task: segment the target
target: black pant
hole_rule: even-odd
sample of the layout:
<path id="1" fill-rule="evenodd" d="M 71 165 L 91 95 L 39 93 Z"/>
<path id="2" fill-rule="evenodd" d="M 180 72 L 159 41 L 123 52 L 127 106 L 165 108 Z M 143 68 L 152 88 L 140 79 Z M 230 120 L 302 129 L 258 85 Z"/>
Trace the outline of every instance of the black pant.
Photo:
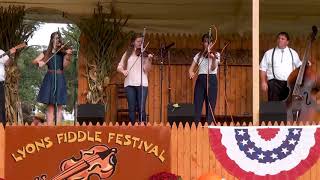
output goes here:
<path id="1" fill-rule="evenodd" d="M 207 92 L 207 75 L 205 74 L 200 74 L 197 79 L 196 81 L 194 95 L 195 116 L 195 122 L 197 123 L 201 120 L 201 116 L 203 104 L 203 103 L 205 99 L 206 109 L 206 118 L 209 124 L 213 121 L 211 110 L 209 106 L 209 101 L 212 109 L 213 114 L 214 112 L 216 103 L 217 95 L 217 78 L 215 74 L 210 74 L 209 77 L 209 97 L 208 99 Z"/>
<path id="2" fill-rule="evenodd" d="M 4 83 L 2 80 L 0 83 L 0 115 L 1 121 L 5 127 L 6 122 L 5 107 L 5 94 Z"/>
<path id="3" fill-rule="evenodd" d="M 268 101 L 282 101 L 286 99 L 289 93 L 289 88 L 287 86 L 287 81 L 282 81 L 274 79 L 272 79 L 268 81 Z"/>

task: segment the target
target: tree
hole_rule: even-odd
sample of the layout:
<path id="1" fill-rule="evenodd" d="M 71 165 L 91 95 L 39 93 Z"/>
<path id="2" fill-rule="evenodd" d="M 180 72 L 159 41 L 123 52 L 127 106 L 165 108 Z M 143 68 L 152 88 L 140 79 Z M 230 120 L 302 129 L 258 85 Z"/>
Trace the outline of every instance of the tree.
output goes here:
<path id="1" fill-rule="evenodd" d="M 31 63 L 31 61 L 41 53 L 42 49 L 43 48 L 39 47 L 31 46 L 21 52 L 19 57 L 17 60 L 17 65 L 20 71 L 19 88 L 19 94 L 21 102 L 22 108 L 23 118 L 24 122 L 31 122 L 32 120 L 32 111 L 37 105 L 37 109 L 40 109 L 43 113 L 44 111 L 44 107 L 38 104 L 37 103 L 36 99 L 41 85 L 42 79 L 45 73 L 45 71 L 39 69 L 38 67 Z"/>
<path id="2" fill-rule="evenodd" d="M 72 45 L 71 46 L 73 50 L 73 57 L 72 62 L 69 67 L 65 70 L 65 76 L 67 83 L 68 98 L 67 102 L 66 111 L 71 112 L 72 112 L 73 108 L 76 103 L 77 95 L 78 84 L 77 73 L 78 50 L 80 45 L 79 42 L 79 38 L 81 33 L 79 28 L 75 25 L 71 24 L 68 24 L 66 29 L 62 27 L 61 33 L 65 43 L 69 42 L 68 45 Z"/>

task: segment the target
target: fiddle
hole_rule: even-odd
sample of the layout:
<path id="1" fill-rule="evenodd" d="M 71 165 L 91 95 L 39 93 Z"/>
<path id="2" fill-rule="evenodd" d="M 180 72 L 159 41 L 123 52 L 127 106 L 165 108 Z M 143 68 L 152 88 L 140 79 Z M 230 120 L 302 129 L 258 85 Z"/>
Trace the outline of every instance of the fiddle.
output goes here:
<path id="1" fill-rule="evenodd" d="M 57 45 L 57 47 L 58 51 L 59 51 L 65 54 L 72 54 L 72 48 L 70 44 L 69 46 L 69 42 L 71 41 L 67 41 L 66 43 L 63 43 L 61 40 Z M 71 53 L 70 51 L 71 49 Z"/>
<path id="2" fill-rule="evenodd" d="M 97 145 L 85 151 L 81 150 L 81 156 L 78 160 L 73 157 L 62 162 L 60 166 L 61 172 L 51 180 L 74 179 L 90 179 L 90 176 L 94 175 L 98 175 L 101 179 L 105 179 L 110 177 L 114 173 L 117 162 L 116 156 L 117 150 L 116 148 L 109 148 L 104 145 Z"/>
<path id="3" fill-rule="evenodd" d="M 149 55 L 152 55 L 153 57 L 153 53 L 151 53 L 147 51 L 143 51 L 143 57 L 149 57 Z M 137 48 L 135 52 L 135 53 L 137 56 L 141 56 L 141 48 Z"/>
<path id="4" fill-rule="evenodd" d="M 146 51 L 147 48 L 149 44 L 149 41 L 147 44 L 143 49 L 143 56 L 141 57 L 148 57 L 150 53 L 152 56 L 154 54 L 147 52 L 149 51 Z M 142 53 L 141 46 L 140 48 L 136 48 L 135 53 L 137 56 L 141 56 L 141 51 Z"/>
<path id="5" fill-rule="evenodd" d="M 58 44 L 56 48 L 58 48 L 45 62 L 44 60 L 44 64 L 48 63 L 54 56 L 56 54 L 59 52 L 63 52 L 64 53 L 70 57 L 71 54 L 72 56 L 72 49 L 66 45 L 71 41 L 67 41 L 67 43 L 63 44 L 62 43 Z"/>

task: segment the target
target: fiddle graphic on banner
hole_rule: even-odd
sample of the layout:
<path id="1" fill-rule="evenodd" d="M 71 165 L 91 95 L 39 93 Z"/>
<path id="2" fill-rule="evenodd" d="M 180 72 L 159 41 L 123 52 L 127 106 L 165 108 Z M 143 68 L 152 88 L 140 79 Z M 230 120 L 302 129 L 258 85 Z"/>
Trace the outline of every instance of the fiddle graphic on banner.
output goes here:
<path id="1" fill-rule="evenodd" d="M 118 149 L 114 148 L 110 148 L 104 145 L 96 145 L 91 148 L 87 150 L 80 150 L 81 157 L 78 159 L 72 157 L 63 161 L 60 165 L 60 173 L 53 178 L 52 180 L 75 179 L 90 179 L 91 176 L 97 176 L 102 179 L 110 178 L 113 174 L 115 170 L 117 162 L 116 154 Z M 35 177 L 34 180 L 45 180 L 49 179 L 46 175 L 42 174 L 42 175 Z"/>

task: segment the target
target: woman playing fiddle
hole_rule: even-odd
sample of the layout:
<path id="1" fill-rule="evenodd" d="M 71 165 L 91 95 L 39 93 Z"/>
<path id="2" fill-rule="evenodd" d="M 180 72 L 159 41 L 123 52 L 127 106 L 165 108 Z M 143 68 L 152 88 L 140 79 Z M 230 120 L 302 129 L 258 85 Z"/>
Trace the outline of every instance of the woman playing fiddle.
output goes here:
<path id="1" fill-rule="evenodd" d="M 142 115 L 142 121 L 146 121 L 145 107 L 148 91 L 148 79 L 147 74 L 151 68 L 151 60 L 154 56 L 148 53 L 147 57 L 143 56 L 143 72 L 141 69 L 141 56 L 140 56 L 142 40 L 143 35 L 137 33 L 132 37 L 130 45 L 126 51 L 123 55 L 117 67 L 117 71 L 121 73 L 125 76 L 124 85 L 127 96 L 128 105 L 129 113 L 129 119 L 133 125 L 135 121 L 135 113 L 137 109 L 139 113 L 139 120 Z M 142 89 L 141 86 L 141 72 L 142 72 Z M 141 99 L 141 94 L 142 94 L 142 98 Z"/>
<path id="2" fill-rule="evenodd" d="M 66 105 L 67 95 L 67 91 L 66 82 L 63 71 L 71 62 L 72 49 L 71 48 L 64 51 L 60 50 L 64 47 L 61 40 L 61 36 L 60 32 L 55 32 L 51 34 L 49 45 L 48 49 L 43 52 L 31 62 L 34 64 L 36 64 L 40 67 L 47 65 L 48 69 L 41 86 L 37 99 L 38 102 L 42 103 L 47 104 L 47 121 L 49 125 L 53 125 L 54 116 L 54 112 L 55 106 L 57 107 L 56 122 L 57 124 L 61 124 L 62 114 L 62 105 Z"/>
<path id="3" fill-rule="evenodd" d="M 195 117 L 195 122 L 197 123 L 201 120 L 201 116 L 204 99 L 206 104 L 206 119 L 210 124 L 213 120 L 213 115 L 216 103 L 217 95 L 217 75 L 218 65 L 220 61 L 220 53 L 216 52 L 215 54 L 212 50 L 211 51 L 213 44 L 209 42 L 209 35 L 205 33 L 202 37 L 202 41 L 203 51 L 196 54 L 191 65 L 189 69 L 189 78 L 191 79 L 195 77 L 196 72 L 194 72 L 195 67 L 198 66 L 198 75 L 195 86 L 194 95 Z M 208 85 L 207 82 L 207 74 L 209 79 L 208 80 Z M 208 91 L 207 89 L 207 84 L 209 87 Z"/>

